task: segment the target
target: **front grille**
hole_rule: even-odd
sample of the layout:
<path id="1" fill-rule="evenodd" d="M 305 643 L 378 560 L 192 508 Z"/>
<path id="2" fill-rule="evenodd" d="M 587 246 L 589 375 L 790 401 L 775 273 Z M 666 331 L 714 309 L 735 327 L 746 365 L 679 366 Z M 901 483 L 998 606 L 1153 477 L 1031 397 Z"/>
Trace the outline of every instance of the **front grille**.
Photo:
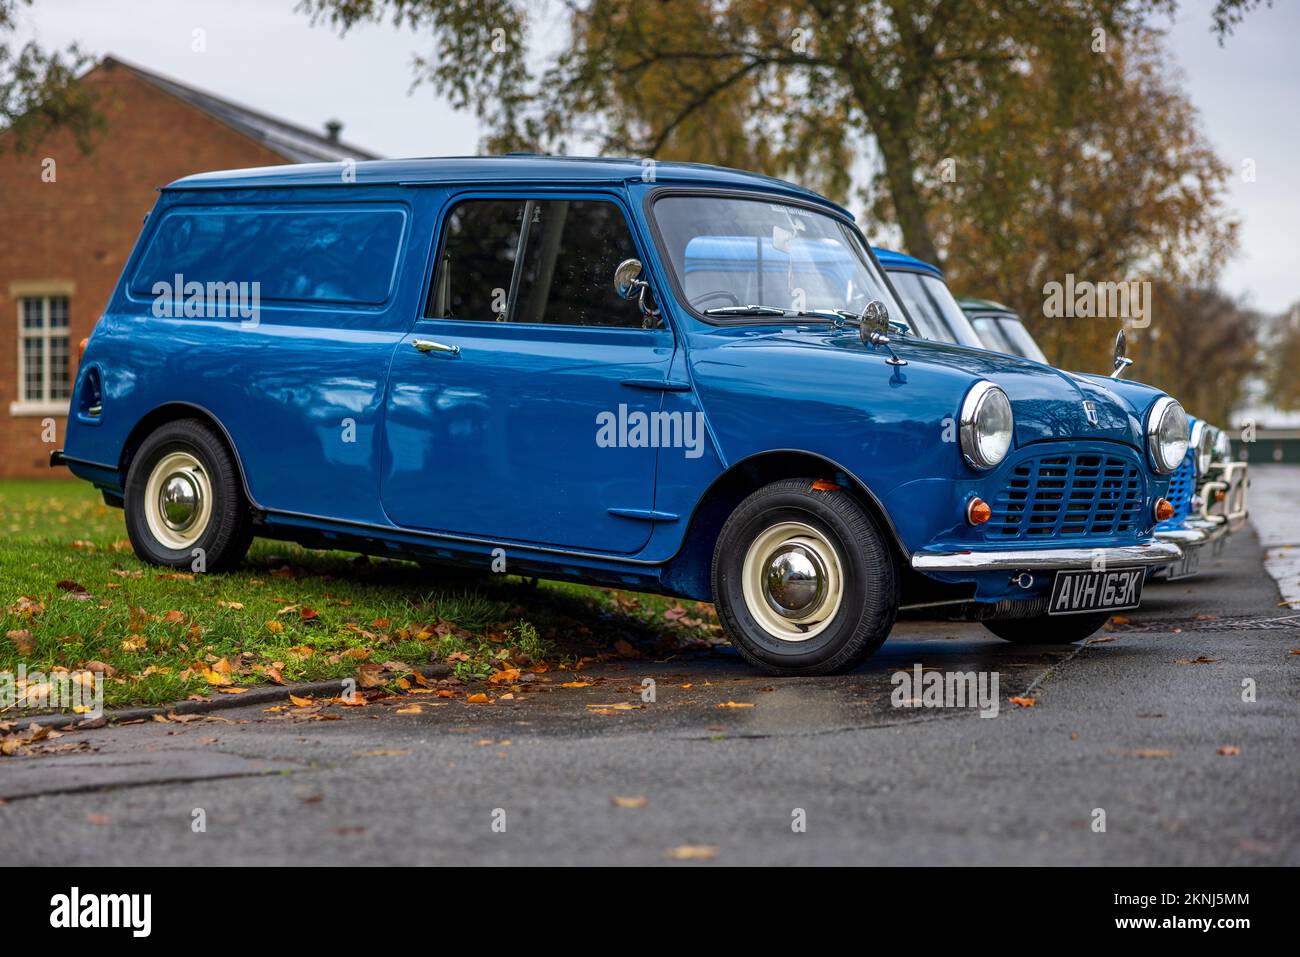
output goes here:
<path id="1" fill-rule="evenodd" d="M 1174 516 L 1158 524 L 1157 528 L 1162 530 L 1180 528 L 1191 512 L 1193 494 L 1195 486 L 1194 473 L 1194 453 L 1190 450 L 1171 476 L 1169 489 L 1166 497 L 1174 507 Z"/>
<path id="2" fill-rule="evenodd" d="M 990 520 L 984 525 L 986 539 L 1002 541 L 1020 539 L 1077 538 L 1135 533 L 1140 524 L 1144 494 L 1141 472 L 1136 461 L 1121 455 L 1083 452 L 1047 454 L 1026 458 L 1013 467 L 1008 484 L 996 495 Z"/>

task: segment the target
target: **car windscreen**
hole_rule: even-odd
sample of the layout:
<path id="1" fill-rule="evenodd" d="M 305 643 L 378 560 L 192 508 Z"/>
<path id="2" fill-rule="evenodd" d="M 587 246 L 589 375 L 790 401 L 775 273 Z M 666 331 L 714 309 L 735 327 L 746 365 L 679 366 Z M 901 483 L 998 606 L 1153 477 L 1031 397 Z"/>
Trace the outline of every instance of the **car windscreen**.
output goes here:
<path id="1" fill-rule="evenodd" d="M 981 349 L 986 348 L 943 280 L 938 277 L 913 271 L 891 270 L 891 279 L 914 322 L 920 335 L 924 337 Z"/>
<path id="2" fill-rule="evenodd" d="M 906 322 L 906 318 L 855 232 L 836 218 L 798 205 L 733 197 L 670 195 L 655 202 L 654 217 L 677 283 L 693 311 L 718 319 L 754 321 L 756 313 L 745 314 L 746 306 L 769 307 L 774 318 L 778 309 L 790 314 L 840 311 L 857 317 L 871 300 L 883 301 L 895 321 Z"/>
<path id="3" fill-rule="evenodd" d="M 1001 330 L 1016 352 L 1026 358 L 1046 364 L 1050 364 L 1039 346 L 1031 334 L 1018 317 L 1008 316 L 999 318 L 999 323 Z"/>
<path id="4" fill-rule="evenodd" d="M 1020 354 L 1004 334 L 997 318 L 990 316 L 981 316 L 970 319 L 986 348 L 991 350 L 1014 355 Z"/>

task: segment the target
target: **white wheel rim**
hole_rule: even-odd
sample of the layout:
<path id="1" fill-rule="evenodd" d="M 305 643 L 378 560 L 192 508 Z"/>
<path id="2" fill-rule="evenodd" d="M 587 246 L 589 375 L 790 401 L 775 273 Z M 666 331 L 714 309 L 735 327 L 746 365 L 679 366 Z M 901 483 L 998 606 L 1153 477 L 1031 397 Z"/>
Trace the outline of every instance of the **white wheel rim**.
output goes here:
<path id="1" fill-rule="evenodd" d="M 811 640 L 828 627 L 842 604 L 844 587 L 843 564 L 835 547 L 823 532 L 803 523 L 783 522 L 768 528 L 757 536 L 747 549 L 742 570 L 742 589 L 748 611 L 760 627 L 777 639 L 792 642 Z"/>
<path id="2" fill-rule="evenodd" d="M 166 455 L 153 467 L 146 484 L 143 505 L 148 529 L 163 548 L 179 551 L 187 550 L 202 537 L 210 522 L 213 496 L 211 482 L 202 464 L 190 453 L 174 452 Z"/>

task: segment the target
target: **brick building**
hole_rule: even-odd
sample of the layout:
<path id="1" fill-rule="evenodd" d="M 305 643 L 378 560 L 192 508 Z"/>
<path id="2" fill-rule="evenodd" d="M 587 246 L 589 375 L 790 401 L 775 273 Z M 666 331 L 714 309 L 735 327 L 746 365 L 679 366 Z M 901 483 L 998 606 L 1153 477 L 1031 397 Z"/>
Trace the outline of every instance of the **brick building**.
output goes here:
<path id="1" fill-rule="evenodd" d="M 336 123 L 320 134 L 246 108 L 108 56 L 82 78 L 97 93 L 97 107 L 107 124 L 91 155 L 81 154 L 70 134 L 60 131 L 21 155 L 0 141 L 0 477 L 65 475 L 48 469 L 49 451 L 61 446 L 77 348 L 103 311 L 159 186 L 198 171 L 304 162 L 333 162 L 376 158 L 339 140 Z"/>

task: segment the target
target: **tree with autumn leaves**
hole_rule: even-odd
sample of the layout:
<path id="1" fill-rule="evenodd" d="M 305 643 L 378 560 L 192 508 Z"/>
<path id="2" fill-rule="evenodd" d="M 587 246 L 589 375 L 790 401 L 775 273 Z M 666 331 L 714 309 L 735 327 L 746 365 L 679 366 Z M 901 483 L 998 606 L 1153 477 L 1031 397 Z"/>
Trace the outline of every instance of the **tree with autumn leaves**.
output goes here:
<path id="1" fill-rule="evenodd" d="M 1045 316 L 1043 286 L 1073 274 L 1077 281 L 1149 281 L 1155 289 L 1150 316 L 1129 331 L 1135 378 L 1154 382 L 1153 369 L 1175 367 L 1159 350 L 1187 348 L 1202 355 L 1198 380 L 1164 377 L 1176 395 L 1187 397 L 1209 377 L 1233 401 L 1250 366 L 1235 351 L 1254 345 L 1236 342 L 1244 330 L 1234 328 L 1232 361 L 1199 347 L 1215 334 L 1193 312 L 1177 307 L 1195 298 L 1193 290 L 1209 295 L 1223 308 L 1226 297 L 1211 289 L 1216 275 L 1235 250 L 1237 227 L 1224 206 L 1230 168 L 1205 141 L 1157 34 L 1148 31 L 1131 37 L 1123 48 L 1104 51 L 1118 71 L 1111 83 L 1071 105 L 1069 125 L 1054 123 L 1050 111 L 1033 108 L 1033 102 L 1052 102 L 1051 82 L 1036 66 L 1024 77 L 1038 95 L 1006 101 L 971 122 L 1010 131 L 1014 149 L 1000 136 L 990 136 L 959 157 L 950 182 L 928 182 L 935 231 L 947 253 L 945 268 L 954 289 L 1004 302 L 1021 314 L 1048 356 L 1062 368 L 1109 371 L 1109 355 L 1119 321 Z"/>
<path id="2" fill-rule="evenodd" d="M 1083 281 L 1151 280 L 1166 289 L 1160 302 L 1177 303 L 1185 290 L 1213 291 L 1213 278 L 1236 244 L 1235 227 L 1223 204 L 1229 168 L 1208 147 L 1154 28 L 1178 0 L 578 0 L 547 4 L 506 0 L 301 0 L 305 13 L 343 29 L 387 17 L 426 34 L 431 44 L 415 64 L 417 79 L 429 82 L 457 107 L 474 111 L 491 130 L 486 148 L 564 151 L 578 143 L 602 152 L 719 163 L 784 176 L 850 203 L 855 190 L 877 224 L 897 224 L 907 251 L 943 265 L 957 291 L 1005 301 L 1022 314 L 1055 362 L 1068 368 L 1103 369 L 1116 323 L 1043 317 L 1043 286 L 1071 274 Z M 0 0 L 0 121 L 19 150 L 55 126 L 71 127 L 85 149 L 102 121 L 76 76 L 89 62 L 80 51 L 47 52 L 30 43 L 14 51 L 4 40 L 26 0 Z M 1156 312 L 1151 332 L 1134 331 L 1133 351 L 1145 368 L 1156 367 L 1144 349 L 1169 348 L 1207 331 L 1181 311 Z M 1240 390 L 1243 364 L 1212 349 L 1201 369 L 1232 402 Z M 1260 0 L 1216 0 L 1208 26 L 1224 37 Z M 561 32 L 560 49 L 541 59 L 529 41 Z M 1172 381 L 1172 390 L 1184 395 L 1193 383 Z"/>
<path id="3" fill-rule="evenodd" d="M 943 265 L 957 291 L 1005 301 L 1019 310 L 1055 361 L 1067 368 L 1103 369 L 1118 322 L 1045 319 L 1042 286 L 1069 273 L 1093 281 L 1152 280 L 1164 289 L 1160 304 L 1184 302 L 1186 289 L 1212 292 L 1214 275 L 1234 248 L 1236 228 L 1223 205 L 1229 169 L 1207 144 L 1178 78 L 1169 70 L 1156 26 L 1179 7 L 1174 0 L 574 0 L 557 6 L 502 0 L 303 0 L 304 10 L 344 30 L 360 22 L 390 18 L 428 35 L 431 47 L 416 62 L 416 73 L 459 107 L 473 110 L 491 129 L 486 148 L 564 152 L 577 143 L 600 152 L 731 165 L 789 178 L 847 203 L 856 186 L 875 221 L 898 225 L 907 252 Z M 1175 348 L 1188 336 L 1213 335 L 1173 308 L 1155 315 L 1152 333 L 1134 332 L 1133 351 L 1148 370 L 1156 369 L 1143 350 Z M 1234 402 L 1247 364 L 1210 350 L 1198 371 Z M 1206 26 L 1224 38 L 1259 0 L 1217 0 Z M 558 27 L 564 35 L 559 50 L 542 63 L 529 41 Z M 1183 395 L 1193 383 L 1169 381 Z"/>
<path id="4" fill-rule="evenodd" d="M 38 142 L 54 128 L 70 130 L 83 152 L 92 149 L 96 133 L 104 126 L 104 119 L 96 109 L 93 94 L 77 78 L 92 64 L 92 58 L 75 45 L 61 51 L 46 50 L 33 41 L 16 48 L 9 40 L 17 26 L 17 15 L 21 7 L 31 7 L 33 0 L 0 0 L 0 130 L 13 134 L 0 139 L 0 150 L 8 146 L 20 152 Z"/>

